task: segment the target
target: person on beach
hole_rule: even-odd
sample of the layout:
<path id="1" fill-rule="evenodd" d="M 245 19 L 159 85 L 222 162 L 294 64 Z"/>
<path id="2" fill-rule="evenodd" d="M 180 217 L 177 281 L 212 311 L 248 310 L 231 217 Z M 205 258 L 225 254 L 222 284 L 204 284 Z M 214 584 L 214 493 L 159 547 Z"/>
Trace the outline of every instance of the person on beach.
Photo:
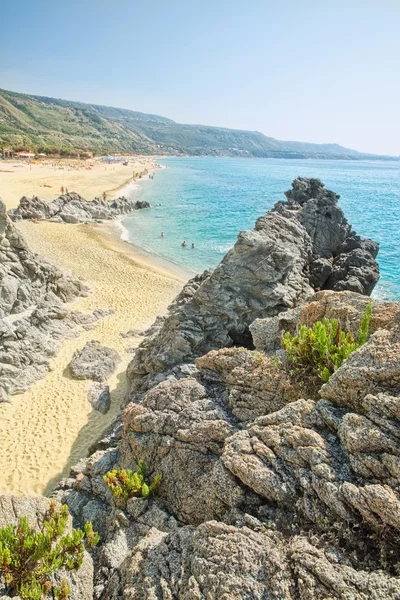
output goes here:
<path id="1" fill-rule="evenodd" d="M 105 191 L 104 191 L 102 195 L 104 201 L 106 201 L 107 195 Z"/>
<path id="2" fill-rule="evenodd" d="M 64 194 L 64 187 L 62 186 L 60 190 L 62 195 Z"/>
<path id="3" fill-rule="evenodd" d="M 65 188 L 65 193 L 68 194 L 68 188 Z"/>
<path id="4" fill-rule="evenodd" d="M 184 240 L 181 245 L 183 246 L 181 247 L 186 247 L 187 244 L 185 240 Z"/>

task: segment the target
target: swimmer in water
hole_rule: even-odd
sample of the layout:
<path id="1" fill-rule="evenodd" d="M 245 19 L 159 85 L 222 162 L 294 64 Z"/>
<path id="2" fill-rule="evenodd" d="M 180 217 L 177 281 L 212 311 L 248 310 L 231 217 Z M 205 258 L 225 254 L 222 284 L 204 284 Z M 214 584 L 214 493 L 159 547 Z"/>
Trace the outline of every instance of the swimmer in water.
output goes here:
<path id="1" fill-rule="evenodd" d="M 161 233 L 161 237 L 164 237 L 164 233 L 163 230 Z"/>
<path id="2" fill-rule="evenodd" d="M 181 245 L 183 246 L 181 247 L 186 247 L 186 245 L 187 245 L 185 240 L 184 240 Z"/>
<path id="3" fill-rule="evenodd" d="M 194 249 L 195 247 L 194 243 L 192 243 L 191 248 Z"/>

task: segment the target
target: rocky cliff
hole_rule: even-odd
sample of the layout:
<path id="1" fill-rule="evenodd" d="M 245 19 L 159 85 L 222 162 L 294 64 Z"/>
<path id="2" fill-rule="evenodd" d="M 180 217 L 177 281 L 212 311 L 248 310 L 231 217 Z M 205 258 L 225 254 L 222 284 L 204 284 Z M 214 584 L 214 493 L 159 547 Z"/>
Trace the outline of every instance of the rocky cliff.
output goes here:
<path id="1" fill-rule="evenodd" d="M 100 310 L 90 315 L 69 311 L 65 304 L 80 295 L 84 295 L 88 292 L 84 283 L 30 251 L 20 233 L 7 214 L 5 204 L 0 199 L 0 402 L 8 399 L 10 395 L 24 391 L 32 382 L 41 377 L 48 371 L 51 358 L 55 354 L 64 338 L 75 336 L 77 325 L 86 325 L 106 315 L 107 311 Z"/>
<path id="2" fill-rule="evenodd" d="M 289 373 L 280 366 L 282 331 L 296 331 L 302 323 L 311 324 L 325 317 L 338 319 L 347 330 L 356 332 L 378 275 L 375 243 L 356 237 L 337 205 L 337 195 L 325 190 L 319 181 L 298 179 L 284 201 L 259 220 L 254 231 L 240 234 L 237 244 L 213 273 L 206 273 L 189 282 L 173 304 L 166 319 L 159 319 L 143 342 L 128 371 L 132 386 L 124 415 L 60 485 L 55 497 L 67 503 L 77 525 L 90 518 L 101 534 L 102 542 L 95 554 L 95 599 L 108 600 L 174 599 L 181 600 L 279 599 L 284 600 L 394 600 L 400 598 L 399 555 L 400 507 L 400 426 L 400 304 L 373 301 L 371 336 L 312 396 L 304 398 Z M 151 499 L 130 499 L 122 510 L 116 505 L 101 476 L 115 466 L 135 469 L 139 460 L 144 460 L 150 472 L 163 475 L 158 495 Z"/>
<path id="3" fill-rule="evenodd" d="M 96 556 L 94 598 L 108 599 L 176 598 L 180 600 L 196 599 L 279 598 L 286 600 L 344 599 L 363 600 L 394 600 L 400 597 L 399 556 L 400 506 L 399 490 L 400 304 L 374 302 L 370 340 L 338 369 L 314 398 L 299 398 L 288 375 L 280 369 L 274 349 L 283 323 L 282 316 L 258 321 L 250 327 L 260 351 L 234 347 L 213 350 L 197 360 L 195 365 L 151 386 L 138 403 L 130 402 L 125 410 L 122 432 L 119 425 L 101 441 L 89 459 L 82 460 L 57 492 L 57 497 L 67 503 L 78 524 L 90 517 L 103 536 L 103 543 Z M 115 506 L 101 476 L 115 465 L 133 468 L 143 459 L 151 470 L 163 476 L 158 496 L 151 500 L 132 499 L 123 511 Z M 323 291 L 287 315 L 291 328 L 325 317 L 339 317 L 355 329 L 370 299 L 355 293 Z"/>

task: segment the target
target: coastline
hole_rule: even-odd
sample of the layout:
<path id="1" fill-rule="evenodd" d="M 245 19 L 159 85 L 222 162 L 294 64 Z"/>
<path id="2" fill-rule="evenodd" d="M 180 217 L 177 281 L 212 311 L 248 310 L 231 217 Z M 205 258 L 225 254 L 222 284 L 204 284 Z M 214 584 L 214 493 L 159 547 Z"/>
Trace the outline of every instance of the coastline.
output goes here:
<path id="1" fill-rule="evenodd" d="M 175 276 L 186 281 L 195 276 L 198 272 L 186 268 L 156 253 L 152 253 L 137 245 L 130 239 L 130 235 L 128 229 L 124 226 L 123 221 L 128 215 L 122 215 L 111 221 L 106 221 L 93 227 L 102 231 L 113 239 L 113 243 L 118 245 L 123 252 L 129 253 L 137 264 L 160 273 Z M 134 189 L 142 183 L 149 181 L 148 175 L 137 180 L 127 182 L 118 189 L 122 194 L 129 196 L 129 192 Z M 154 164 L 153 168 L 148 170 L 164 169 L 165 167 L 161 165 Z"/>
<path id="2" fill-rule="evenodd" d="M 121 163 L 106 164 L 99 161 L 85 162 L 74 159 L 62 159 L 55 161 L 48 160 L 37 164 L 30 164 L 14 161 L 0 161 L 0 186 L 1 196 L 8 209 L 16 208 L 21 197 L 25 195 L 30 196 L 36 195 L 45 200 L 52 200 L 60 195 L 62 187 L 78 193 L 83 197 L 89 200 L 106 192 L 108 198 L 114 198 L 119 192 L 133 182 L 133 173 L 142 173 L 158 168 L 153 161 L 159 157 L 151 156 L 132 156 L 126 166 Z"/>
<path id="3" fill-rule="evenodd" d="M 179 292 L 189 275 L 167 263 L 150 260 L 135 249 L 133 245 L 119 239 L 118 229 L 110 222 L 100 225 L 69 225 L 45 222 L 34 223 L 26 221 L 17 224 L 32 250 L 86 281 L 91 291 L 87 297 L 77 299 L 68 305 L 68 309 L 89 312 L 102 308 L 112 308 L 113 315 L 101 319 L 89 330 L 78 327 L 79 337 L 64 340 L 60 351 L 53 359 L 50 371 L 24 393 L 12 397 L 10 402 L 0 404 L 0 493 L 23 495 L 49 494 L 61 478 L 68 475 L 70 466 L 86 455 L 91 444 L 97 440 L 103 431 L 116 417 L 124 400 L 126 389 L 125 370 L 132 356 L 132 351 L 141 341 L 141 335 L 125 338 L 119 334 L 132 330 L 144 331 L 167 307 Z M 91 382 L 70 378 L 68 365 L 74 352 L 93 339 L 118 351 L 122 361 L 109 381 L 112 401 L 110 411 L 106 415 L 93 411 L 86 395 Z"/>
<path id="4" fill-rule="evenodd" d="M 125 232 L 127 231 L 122 224 L 123 217 L 110 221 L 106 221 L 101 224 L 92 226 L 94 231 L 102 231 L 109 239 L 108 243 L 112 242 L 113 246 L 132 257 L 132 259 L 136 265 L 153 271 L 166 276 L 176 278 L 182 281 L 186 281 L 196 275 L 195 271 L 191 271 L 178 264 L 166 259 L 159 255 L 153 254 L 136 245 L 129 240 L 125 238 Z"/>

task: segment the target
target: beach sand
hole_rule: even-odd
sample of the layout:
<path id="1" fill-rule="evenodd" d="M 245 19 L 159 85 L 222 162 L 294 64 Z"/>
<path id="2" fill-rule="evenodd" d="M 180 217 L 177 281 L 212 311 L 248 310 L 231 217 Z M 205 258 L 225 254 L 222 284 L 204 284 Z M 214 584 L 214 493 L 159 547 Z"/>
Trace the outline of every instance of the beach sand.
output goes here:
<path id="1" fill-rule="evenodd" d="M 141 330 L 150 326 L 158 314 L 163 312 L 182 287 L 186 276 L 176 271 L 166 272 L 162 267 L 149 265 L 142 257 L 137 257 L 130 245 L 109 234 L 103 226 L 21 222 L 18 226 L 32 249 L 84 279 L 92 287 L 89 296 L 71 303 L 70 307 L 76 310 L 91 311 L 97 308 L 112 308 L 116 314 L 101 319 L 90 332 L 83 329 L 79 337 L 65 341 L 59 354 L 54 358 L 51 371 L 25 393 L 11 398 L 11 402 L 0 404 L 0 493 L 11 493 L 21 495 L 48 494 L 62 476 L 67 476 L 70 466 L 86 455 L 89 447 L 118 414 L 126 392 L 125 368 L 133 355 L 129 350 L 140 343 L 141 337 L 122 338 L 120 333 L 133 329 Z M 109 380 L 112 397 L 112 407 L 106 415 L 92 411 L 86 393 L 91 382 L 74 380 L 69 376 L 67 367 L 75 350 L 82 348 L 86 342 L 93 339 L 118 350 L 122 360 L 117 371 Z"/>
<path id="2" fill-rule="evenodd" d="M 41 163 L 29 165 L 23 162 L 0 160 L 0 196 L 5 203 L 8 209 L 16 208 L 21 197 L 36 195 L 45 200 L 52 200 L 60 195 L 62 186 L 70 192 L 75 191 L 88 200 L 90 200 L 106 191 L 108 198 L 112 198 L 128 183 L 132 181 L 134 173 L 140 173 L 154 168 L 153 157 L 130 157 L 127 167 L 120 163 L 106 164 L 93 161 L 93 167 L 89 168 L 90 161 L 86 162 L 72 159 L 63 159 L 55 161 L 53 167 L 48 160 Z"/>

